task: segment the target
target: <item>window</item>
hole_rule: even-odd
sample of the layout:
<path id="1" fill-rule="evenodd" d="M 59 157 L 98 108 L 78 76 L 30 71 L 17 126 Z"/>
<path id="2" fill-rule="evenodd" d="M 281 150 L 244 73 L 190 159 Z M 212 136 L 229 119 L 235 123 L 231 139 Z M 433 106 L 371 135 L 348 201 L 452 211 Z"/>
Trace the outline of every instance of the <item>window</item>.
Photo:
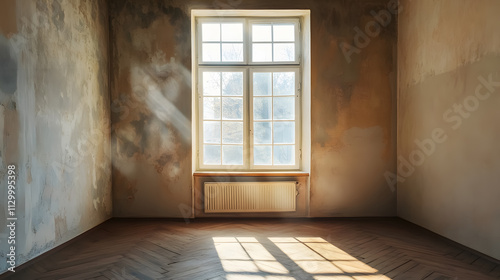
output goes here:
<path id="1" fill-rule="evenodd" d="M 301 19 L 297 17 L 222 17 L 197 17 L 195 30 L 196 58 L 194 64 L 197 80 L 195 91 L 196 97 L 196 125 L 197 135 L 196 150 L 197 170 L 270 170 L 300 170 L 301 156 L 301 81 L 302 64 Z"/>

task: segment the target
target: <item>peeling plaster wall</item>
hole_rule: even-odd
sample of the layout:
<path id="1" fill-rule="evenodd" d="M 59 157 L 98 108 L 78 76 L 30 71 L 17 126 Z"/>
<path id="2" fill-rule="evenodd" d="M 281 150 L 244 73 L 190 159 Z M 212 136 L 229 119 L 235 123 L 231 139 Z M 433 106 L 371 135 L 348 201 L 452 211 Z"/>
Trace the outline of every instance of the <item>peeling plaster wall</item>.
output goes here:
<path id="1" fill-rule="evenodd" d="M 16 183 L 16 266 L 21 264 L 75 237 L 111 217 L 112 212 L 111 193 L 110 126 L 110 109 L 108 87 L 109 58 L 108 53 L 108 11 L 106 1 L 96 0 L 65 1 L 61 0 L 11 0 L 0 2 L 0 195 L 0 219 L 2 223 L 0 231 L 0 259 L 5 260 L 8 251 L 6 219 L 7 215 L 7 166 L 15 163 L 17 176 Z M 1 261 L 0 273 L 6 271 L 6 261 Z"/>
<path id="2" fill-rule="evenodd" d="M 312 153 L 311 166 L 311 197 L 310 206 L 311 216 L 393 216 L 396 212 L 395 189 L 387 184 L 384 174 L 395 170 L 396 142 L 396 40 L 397 12 L 398 6 L 396 1 L 315 1 L 311 8 L 312 61 L 311 98 L 312 125 L 311 146 Z M 377 35 L 376 26 L 381 14 L 386 15 Z M 344 55 L 352 50 L 351 56 Z"/>
<path id="3" fill-rule="evenodd" d="M 191 216 L 191 81 L 190 9 L 311 9 L 312 63 L 312 115 L 311 210 L 311 216 L 391 216 L 396 212 L 395 191 L 388 186 L 384 177 L 384 172 L 395 172 L 396 152 L 395 126 L 396 13 L 388 12 L 397 2 L 380 0 L 366 1 L 244 1 L 238 0 L 192 1 L 112 0 L 111 5 L 112 82 L 112 106 L 113 201 L 115 216 L 143 216 L 182 217 Z M 377 34 L 375 15 L 384 10 L 389 14 Z M 340 43 L 349 44 L 352 48 L 343 47 L 349 55 L 344 56 Z M 358 29 L 363 30 L 365 38 L 357 39 Z M 366 35 L 365 28 L 372 28 L 371 35 Z"/>
<path id="4" fill-rule="evenodd" d="M 118 217 L 191 217 L 191 125 L 190 121 L 191 107 L 190 39 L 189 35 L 190 19 L 180 7 L 166 5 L 161 1 L 112 1 L 111 8 L 112 76 L 111 92 L 113 180 L 114 215 Z"/>
<path id="5" fill-rule="evenodd" d="M 453 240 L 496 258 L 500 260 L 500 187 L 500 148 L 500 130 L 498 124 L 500 116 L 500 28 L 500 1 L 444 0 L 440 1 L 402 1 L 406 8 L 399 16 L 398 62 L 398 176 L 398 215 Z"/>

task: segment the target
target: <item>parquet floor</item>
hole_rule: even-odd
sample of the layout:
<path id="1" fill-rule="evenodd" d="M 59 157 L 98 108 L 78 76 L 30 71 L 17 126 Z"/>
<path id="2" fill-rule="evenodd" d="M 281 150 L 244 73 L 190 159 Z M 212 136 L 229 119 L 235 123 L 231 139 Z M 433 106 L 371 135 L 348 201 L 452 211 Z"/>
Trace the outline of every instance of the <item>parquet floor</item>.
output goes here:
<path id="1" fill-rule="evenodd" d="M 97 280 L 118 279 L 226 279 L 231 280 L 284 279 L 400 279 L 407 280 L 411 279 L 460 280 L 500 279 L 500 264 L 472 252 L 424 229 L 397 218 L 380 219 L 231 219 L 197 219 L 188 223 L 181 220 L 146 219 L 114 219 L 107 221 L 61 249 L 48 253 L 19 268 L 17 272 L 1 275 L 0 279 L 93 279 Z"/>

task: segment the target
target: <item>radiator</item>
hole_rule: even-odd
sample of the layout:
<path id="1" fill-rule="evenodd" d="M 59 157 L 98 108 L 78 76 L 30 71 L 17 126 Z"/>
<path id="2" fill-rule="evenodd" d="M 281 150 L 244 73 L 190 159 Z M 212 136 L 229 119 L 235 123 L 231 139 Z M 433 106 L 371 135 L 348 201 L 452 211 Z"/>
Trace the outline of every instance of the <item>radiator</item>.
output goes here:
<path id="1" fill-rule="evenodd" d="M 296 182 L 291 182 L 204 182 L 204 199 L 205 213 L 225 213 L 248 212 L 291 212 L 296 210 L 296 197 L 298 193 L 296 187 Z"/>

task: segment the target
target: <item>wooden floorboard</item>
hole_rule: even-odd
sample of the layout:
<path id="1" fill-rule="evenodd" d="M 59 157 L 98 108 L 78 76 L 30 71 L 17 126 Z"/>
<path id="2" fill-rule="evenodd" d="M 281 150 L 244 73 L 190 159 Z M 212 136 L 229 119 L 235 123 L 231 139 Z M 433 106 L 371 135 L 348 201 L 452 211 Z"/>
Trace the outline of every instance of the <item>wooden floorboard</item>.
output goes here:
<path id="1" fill-rule="evenodd" d="M 381 280 L 385 279 L 420 280 L 500 279 L 500 263 L 490 258 L 445 239 L 424 229 L 397 218 L 369 219 L 198 219 L 186 223 L 182 220 L 154 219 L 111 219 L 63 248 L 41 256 L 18 268 L 16 272 L 1 274 L 0 279 L 56 279 L 81 280 L 184 279 L 188 280 L 207 279 L 213 280 L 310 279 L 324 280 L 329 279 Z"/>

